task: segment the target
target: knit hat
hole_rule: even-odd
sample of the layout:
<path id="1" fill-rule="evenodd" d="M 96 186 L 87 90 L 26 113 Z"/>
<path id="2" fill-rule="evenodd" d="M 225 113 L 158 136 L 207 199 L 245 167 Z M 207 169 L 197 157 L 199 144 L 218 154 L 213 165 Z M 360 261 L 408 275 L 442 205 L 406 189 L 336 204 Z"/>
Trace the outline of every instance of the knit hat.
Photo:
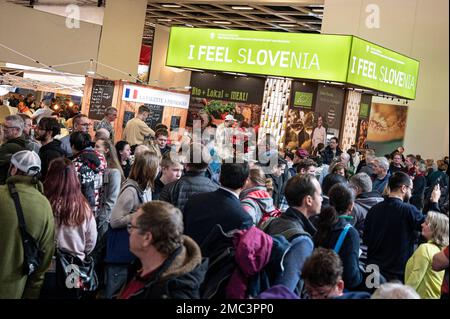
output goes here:
<path id="1" fill-rule="evenodd" d="M 23 150 L 25 151 L 20 151 L 12 155 L 11 160 L 11 164 L 15 166 L 19 170 L 29 176 L 33 176 L 41 170 L 41 161 L 39 156 L 33 151 Z"/>

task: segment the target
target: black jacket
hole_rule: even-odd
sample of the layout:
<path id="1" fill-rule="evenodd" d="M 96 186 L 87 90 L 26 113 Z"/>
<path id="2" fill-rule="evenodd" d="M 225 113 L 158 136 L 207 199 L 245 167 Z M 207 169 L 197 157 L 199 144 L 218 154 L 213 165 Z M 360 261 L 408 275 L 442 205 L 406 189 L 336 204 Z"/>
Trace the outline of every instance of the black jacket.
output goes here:
<path id="1" fill-rule="evenodd" d="M 177 207 L 182 211 L 183 211 L 185 205 L 189 198 L 196 194 L 201 193 L 212 192 L 216 190 L 219 186 L 210 179 L 205 176 L 205 171 L 196 172 L 192 171 L 189 171 L 177 181 L 171 183 L 166 185 L 163 189 L 160 194 L 159 200 L 168 202 Z"/>
<path id="2" fill-rule="evenodd" d="M 18 152 L 26 149 L 26 142 L 23 136 L 6 141 L 5 143 L 0 146 L 0 185 L 5 183 L 7 178 L 9 168 L 12 155 Z"/>
<path id="3" fill-rule="evenodd" d="M 310 221 L 299 211 L 291 207 L 290 207 L 279 217 L 273 219 L 270 223 L 264 230 L 267 233 L 271 235 L 277 235 L 292 229 L 289 233 L 294 235 L 285 236 L 290 242 L 296 237 L 300 235 L 305 235 L 312 238 L 316 234 L 316 229 Z"/>
<path id="4" fill-rule="evenodd" d="M 330 165 L 335 157 L 339 157 L 342 153 L 342 151 L 339 147 L 339 145 L 336 149 L 336 153 L 334 156 L 333 152 L 329 146 L 327 146 L 321 155 L 322 155 L 324 165 L 325 164 Z"/>
<path id="5" fill-rule="evenodd" d="M 46 180 L 45 179 L 48 169 L 49 163 L 54 159 L 67 156 L 66 152 L 61 148 L 61 141 L 54 139 L 53 141 L 41 147 L 39 151 L 39 156 L 41 160 L 41 174 L 42 180 Z"/>
<path id="6" fill-rule="evenodd" d="M 340 250 L 338 253 L 343 263 L 343 278 L 346 288 L 350 289 L 355 288 L 361 284 L 363 277 L 359 267 L 359 259 L 360 239 L 357 230 L 353 227 L 351 227 L 346 235 Z M 333 250 L 343 230 L 348 222 L 343 219 L 339 219 L 337 223 L 333 225 L 330 232 L 326 238 L 320 242 L 314 240 L 316 247 L 322 247 Z"/>
<path id="7" fill-rule="evenodd" d="M 139 280 L 145 280 L 145 286 L 140 290 L 131 296 L 130 299 L 200 299 L 199 288 L 204 279 L 205 274 L 208 266 L 208 259 L 202 258 L 200 249 L 191 238 L 184 236 L 184 242 L 183 246 L 179 248 L 148 278 Z M 139 260 L 135 260 L 137 261 L 130 267 L 128 283 L 133 277 L 138 278 L 136 274 L 141 267 Z"/>
<path id="8" fill-rule="evenodd" d="M 378 265 L 383 276 L 388 280 L 399 280 L 403 283 L 405 267 L 408 260 L 412 255 L 414 251 L 414 246 L 417 240 L 417 231 L 421 231 L 421 225 L 425 219 L 424 215 L 412 205 L 408 204 L 397 198 L 390 197 L 374 206 L 369 210 L 365 220 L 363 240 L 364 244 L 367 245 L 367 264 L 374 264 Z M 437 204 L 432 207 L 439 211 Z"/>
<path id="9" fill-rule="evenodd" d="M 244 211 L 238 198 L 229 192 L 223 189 L 219 189 L 214 192 L 199 194 L 191 197 L 186 204 L 184 210 L 184 228 L 185 234 L 192 237 L 200 246 L 216 224 L 220 224 L 224 232 L 228 232 L 235 229 L 245 229 L 253 226 L 253 221 L 250 215 Z"/>

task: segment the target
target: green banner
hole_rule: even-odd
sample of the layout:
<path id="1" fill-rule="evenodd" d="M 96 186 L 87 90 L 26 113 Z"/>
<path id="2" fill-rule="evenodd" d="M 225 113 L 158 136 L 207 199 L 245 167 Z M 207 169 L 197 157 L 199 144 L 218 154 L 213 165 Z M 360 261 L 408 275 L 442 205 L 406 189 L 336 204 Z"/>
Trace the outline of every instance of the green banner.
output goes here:
<path id="1" fill-rule="evenodd" d="M 353 84 L 411 99 L 415 99 L 419 65 L 418 61 L 356 37 L 353 37 L 348 76 L 347 83 Z"/>
<path id="2" fill-rule="evenodd" d="M 312 107 L 313 97 L 313 93 L 305 92 L 295 92 L 294 105 L 295 106 L 302 106 L 306 108 L 310 108 Z"/>
<path id="3" fill-rule="evenodd" d="M 166 66 L 185 67 L 199 69 L 235 72 L 321 80 L 345 82 L 348 68 L 348 57 L 350 50 L 351 36 L 287 33 L 259 31 L 250 31 L 192 28 L 172 27 L 171 30 L 167 55 Z"/>
<path id="4" fill-rule="evenodd" d="M 170 36 L 166 62 L 168 66 L 221 71 L 278 76 L 329 81 L 347 83 L 411 99 L 415 98 L 419 64 L 418 61 L 353 36 L 342 35 L 311 34 L 256 31 L 212 29 L 172 27 Z"/>

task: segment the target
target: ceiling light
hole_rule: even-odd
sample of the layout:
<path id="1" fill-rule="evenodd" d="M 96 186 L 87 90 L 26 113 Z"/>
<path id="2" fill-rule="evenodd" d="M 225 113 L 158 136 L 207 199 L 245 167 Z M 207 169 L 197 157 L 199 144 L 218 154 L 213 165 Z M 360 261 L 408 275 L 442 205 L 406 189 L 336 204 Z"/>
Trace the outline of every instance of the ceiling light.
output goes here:
<path id="1" fill-rule="evenodd" d="M 298 25 L 294 24 L 282 24 L 284 23 L 278 25 L 281 27 L 295 27 Z"/>
<path id="2" fill-rule="evenodd" d="M 319 9 L 312 9 L 313 12 L 323 12 L 323 8 Z"/>
<path id="3" fill-rule="evenodd" d="M 224 24 L 228 25 L 232 23 L 228 21 L 213 21 L 213 23 L 218 24 Z"/>
<path id="4" fill-rule="evenodd" d="M 170 22 L 173 20 L 169 19 L 161 18 L 162 19 L 157 19 L 157 21 L 162 22 Z"/>
<path id="5" fill-rule="evenodd" d="M 180 5 L 170 4 L 162 4 L 162 7 L 169 8 L 181 8 L 181 7 Z"/>
<path id="6" fill-rule="evenodd" d="M 186 27 L 193 27 L 193 25 L 189 24 L 185 24 Z"/>
<path id="7" fill-rule="evenodd" d="M 237 10 L 254 10 L 254 8 L 246 6 L 232 6 L 232 9 Z"/>

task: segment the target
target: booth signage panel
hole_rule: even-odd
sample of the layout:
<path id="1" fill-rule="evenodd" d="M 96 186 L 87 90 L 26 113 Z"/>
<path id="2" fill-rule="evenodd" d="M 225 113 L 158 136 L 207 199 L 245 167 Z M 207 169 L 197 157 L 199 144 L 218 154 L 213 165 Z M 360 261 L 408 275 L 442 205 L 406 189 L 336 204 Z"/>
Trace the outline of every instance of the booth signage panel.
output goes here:
<path id="1" fill-rule="evenodd" d="M 128 85 L 124 85 L 122 100 L 132 102 L 164 106 L 167 106 L 179 108 L 188 109 L 189 105 L 190 95 L 188 94 L 177 93 L 168 91 L 158 90 L 153 89 L 139 86 Z"/>
<path id="2" fill-rule="evenodd" d="M 419 65 L 418 61 L 356 37 L 353 37 L 347 82 L 356 85 L 369 88 L 407 98 L 414 99 L 416 95 L 416 88 Z"/>
<path id="3" fill-rule="evenodd" d="M 172 27 L 171 30 L 167 55 L 166 65 L 176 67 L 183 67 L 222 71 L 290 77 L 332 81 L 345 82 L 347 76 L 348 62 L 352 36 L 336 35 L 324 35 L 254 31 L 190 28 Z"/>

